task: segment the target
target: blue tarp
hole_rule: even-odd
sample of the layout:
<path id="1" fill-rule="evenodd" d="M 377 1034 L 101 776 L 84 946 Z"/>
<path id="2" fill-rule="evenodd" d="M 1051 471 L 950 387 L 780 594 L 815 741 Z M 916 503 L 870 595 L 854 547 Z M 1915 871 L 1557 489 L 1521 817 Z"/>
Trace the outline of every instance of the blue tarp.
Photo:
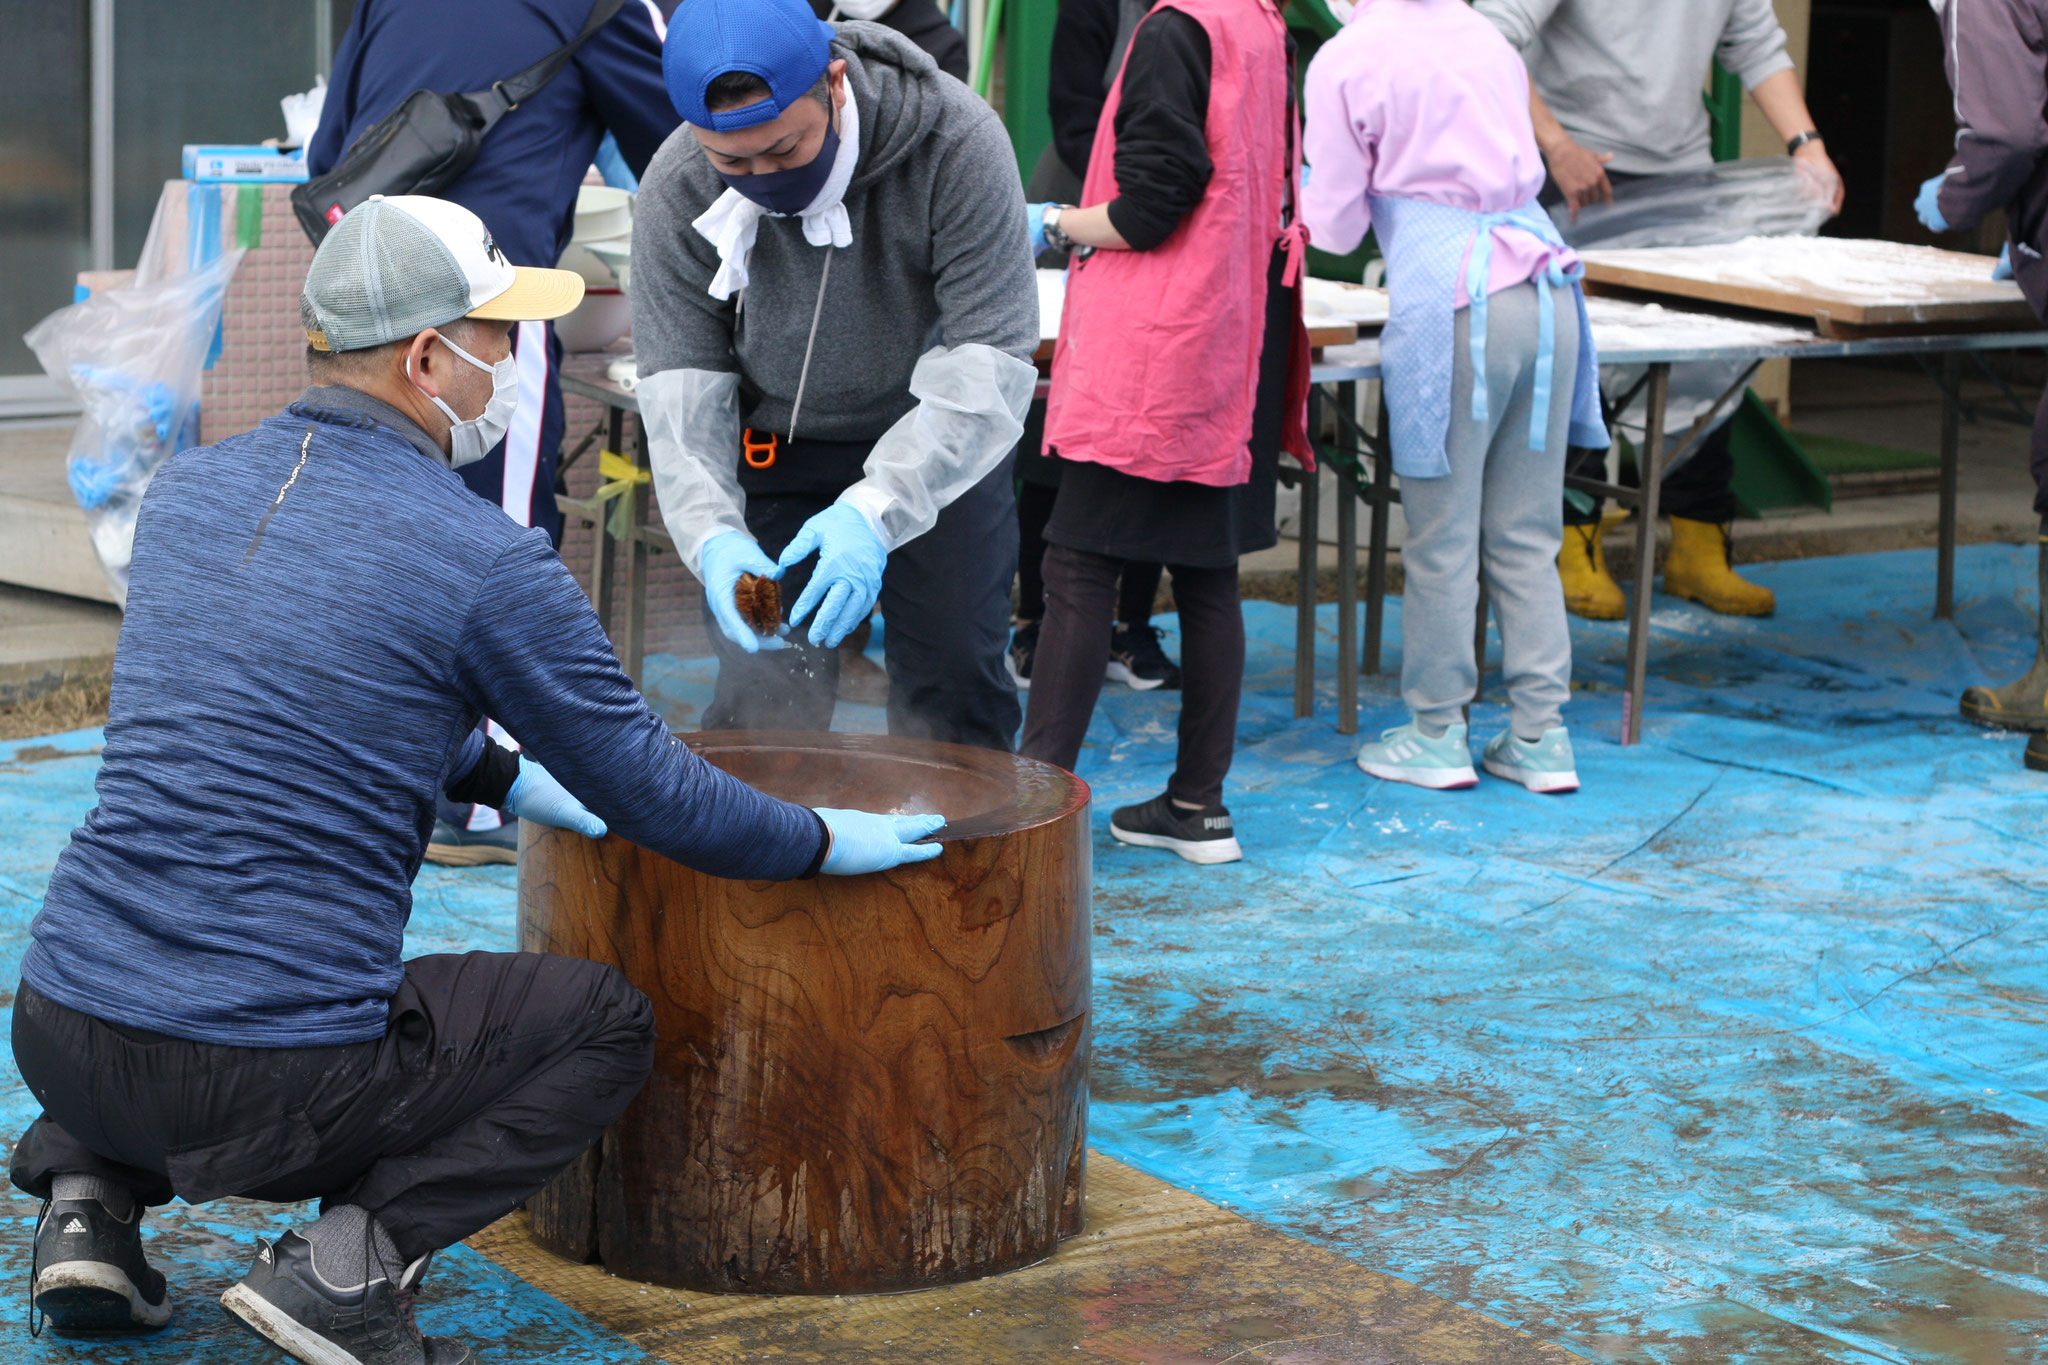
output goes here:
<path id="1" fill-rule="evenodd" d="M 1107 689 L 1080 768 L 1097 788 L 1095 1145 L 1164 1179 L 1599 1359 L 1675 1361 L 1981 1361 L 2035 1359 L 2048 1335 L 2048 915 L 2048 777 L 2021 769 L 2019 738 L 1970 728 L 1954 712 L 1963 685 L 2020 671 L 2032 653 L 2033 548 L 1985 546 L 1961 553 L 1956 623 L 1932 621 L 1933 556 L 1919 551 L 1754 567 L 1781 600 L 1775 619 L 1735 622 L 1659 598 L 1645 744 L 1618 746 L 1623 627 L 1575 621 L 1579 688 L 1568 711 L 1586 789 L 1544 798 L 1488 778 L 1476 791 L 1435 793 L 1366 779 L 1330 722 L 1334 613 L 1322 609 L 1321 715 L 1291 718 L 1291 611 L 1248 603 L 1251 653 L 1231 801 L 1248 859 L 1210 870 L 1107 841 L 1107 809 L 1160 791 L 1172 762 L 1175 697 Z M 55 854 L 91 802 L 92 732 L 0 749 L 0 893 L 0 976 L 10 972 Z M 642 1358 L 471 1254 L 455 1253 L 442 1282 L 486 1286 L 481 1298 L 440 1292 L 437 1324 L 479 1342 L 530 1331 L 534 1343 L 498 1358 L 560 1362 Z M 189 1359 L 207 1310 L 270 1215 L 252 1205 L 171 1210 L 159 1238 L 185 1308 L 171 1341 L 93 1352 L 94 1360 Z M 428 871 L 420 879 L 410 950 L 510 946 L 511 871 Z M 648 691 L 685 726 L 708 697 L 708 663 L 653 660 Z M 1367 732 L 1402 719 L 1392 676 L 1366 681 Z M 1473 716 L 1475 741 L 1505 724 L 1497 670 Z M 6 1238 L 0 1273 L 24 1279 L 25 1239 Z M 15 1081 L 0 1126 L 20 1127 L 32 1106 Z M 841 707 L 845 728 L 880 729 L 877 708 Z"/>

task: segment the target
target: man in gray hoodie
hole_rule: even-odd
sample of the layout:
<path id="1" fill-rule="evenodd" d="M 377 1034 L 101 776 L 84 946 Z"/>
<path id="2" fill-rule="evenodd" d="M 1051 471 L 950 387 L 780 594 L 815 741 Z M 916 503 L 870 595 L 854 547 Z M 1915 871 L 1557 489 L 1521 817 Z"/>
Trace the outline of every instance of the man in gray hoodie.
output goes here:
<path id="1" fill-rule="evenodd" d="M 1573 220 L 1587 204 L 1613 199 L 1618 183 L 1711 166 L 1710 122 L 1700 93 L 1714 58 L 1740 79 L 1794 157 L 1810 163 L 1820 181 L 1833 183 L 1833 209 L 1840 207 L 1840 182 L 1811 118 L 1771 0 L 1474 0 L 1474 5 L 1521 53 L 1529 69 L 1534 131 L 1551 180 L 1543 201 L 1565 203 Z M 1730 429 L 1725 421 L 1662 484 L 1661 502 L 1674 534 L 1664 573 L 1664 590 L 1728 615 L 1769 615 L 1775 608 L 1774 593 L 1735 574 L 1728 555 L 1728 524 L 1735 515 Z M 1625 614 L 1624 597 L 1604 564 L 1599 538 L 1600 508 L 1565 508 L 1567 533 L 1559 561 L 1569 610 L 1584 617 L 1618 618 Z M 1599 453 L 1574 451 L 1572 472 L 1599 474 Z M 1717 393 L 1730 379 L 1707 373 L 1704 388 Z"/>
<path id="2" fill-rule="evenodd" d="M 1018 173 L 1009 140 L 994 112 L 905 38 L 875 23 L 821 23 L 804 0 L 690 0 L 676 14 L 665 50 L 665 79 L 684 124 L 656 154 L 641 185 L 632 270 L 635 345 L 657 497 L 679 553 L 704 584 L 721 671 L 705 728 L 827 729 L 831 721 L 840 642 L 879 602 L 886 621 L 890 732 L 1010 749 L 1022 714 L 1003 662 L 1017 543 L 1010 459 L 1035 382 L 1038 306 Z M 734 602 L 742 575 L 780 579 L 789 624 L 782 635 L 756 629 Z"/>

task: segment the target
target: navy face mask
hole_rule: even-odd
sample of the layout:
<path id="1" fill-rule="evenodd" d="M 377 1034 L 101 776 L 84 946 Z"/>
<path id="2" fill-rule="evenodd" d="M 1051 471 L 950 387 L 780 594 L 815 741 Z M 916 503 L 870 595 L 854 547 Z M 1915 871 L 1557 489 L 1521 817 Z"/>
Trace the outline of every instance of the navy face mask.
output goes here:
<path id="1" fill-rule="evenodd" d="M 773 213 L 784 215 L 797 215 L 816 199 L 831 175 L 840 145 L 837 128 L 829 122 L 819 153 L 808 164 L 772 172 L 750 175 L 731 175 L 720 172 L 721 177 L 729 187 Z"/>

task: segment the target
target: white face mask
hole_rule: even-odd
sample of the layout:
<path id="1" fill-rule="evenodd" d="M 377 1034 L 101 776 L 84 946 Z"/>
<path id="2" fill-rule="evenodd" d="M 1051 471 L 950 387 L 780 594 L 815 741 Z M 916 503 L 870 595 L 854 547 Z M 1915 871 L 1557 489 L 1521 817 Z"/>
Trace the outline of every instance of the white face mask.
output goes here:
<path id="1" fill-rule="evenodd" d="M 437 334 L 442 344 L 468 363 L 491 374 L 493 379 L 493 392 L 482 413 L 474 419 L 459 419 L 453 409 L 437 395 L 425 395 L 450 420 L 450 464 L 458 469 L 481 459 L 503 439 L 517 406 L 518 384 L 516 357 L 508 356 L 494 365 L 485 363 L 467 352 L 444 335 Z M 410 360 L 408 356 L 407 372 L 410 379 Z"/>
<path id="2" fill-rule="evenodd" d="M 878 20 L 894 8 L 899 0 L 838 0 L 835 16 L 865 21 Z"/>

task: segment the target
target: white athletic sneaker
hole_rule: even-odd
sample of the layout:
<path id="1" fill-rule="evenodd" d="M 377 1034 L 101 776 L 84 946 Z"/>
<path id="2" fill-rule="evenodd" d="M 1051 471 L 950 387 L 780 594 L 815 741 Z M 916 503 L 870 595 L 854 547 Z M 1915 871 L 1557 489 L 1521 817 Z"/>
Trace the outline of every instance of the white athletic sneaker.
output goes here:
<path id="1" fill-rule="evenodd" d="M 1483 758 L 1484 767 L 1490 774 L 1521 783 L 1530 791 L 1540 793 L 1565 793 L 1580 789 L 1572 747 L 1565 727 L 1551 727 L 1535 744 L 1523 741 L 1508 731 L 1494 737 L 1485 747 Z"/>
<path id="2" fill-rule="evenodd" d="M 1443 735 L 1433 738 L 1424 733 L 1417 722 L 1412 722 L 1384 731 L 1379 741 L 1364 744 L 1356 757 L 1359 768 L 1373 776 L 1434 789 L 1461 789 L 1476 786 L 1479 778 L 1471 763 L 1466 723 L 1452 723 Z"/>

